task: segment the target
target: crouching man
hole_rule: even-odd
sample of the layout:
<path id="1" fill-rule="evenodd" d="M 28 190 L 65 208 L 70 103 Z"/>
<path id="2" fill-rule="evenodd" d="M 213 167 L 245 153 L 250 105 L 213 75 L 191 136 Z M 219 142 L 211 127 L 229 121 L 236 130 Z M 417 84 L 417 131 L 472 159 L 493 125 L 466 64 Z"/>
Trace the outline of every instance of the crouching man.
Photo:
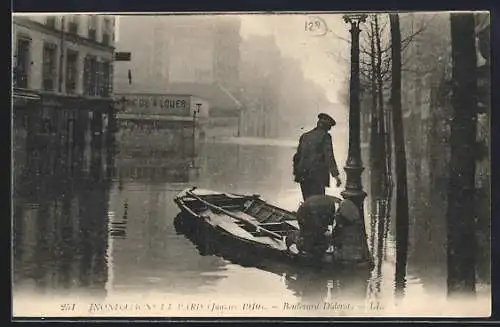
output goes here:
<path id="1" fill-rule="evenodd" d="M 351 208 L 355 205 L 349 200 L 342 200 L 332 196 L 326 195 L 313 195 L 308 198 L 299 208 L 297 212 L 297 220 L 300 228 L 300 232 L 287 238 L 287 245 L 290 249 L 293 244 L 296 244 L 297 250 L 305 254 L 316 257 L 324 255 L 327 250 L 330 246 L 337 248 L 342 245 L 335 240 L 335 235 L 341 232 L 344 226 L 349 225 L 354 220 L 356 213 Z"/>

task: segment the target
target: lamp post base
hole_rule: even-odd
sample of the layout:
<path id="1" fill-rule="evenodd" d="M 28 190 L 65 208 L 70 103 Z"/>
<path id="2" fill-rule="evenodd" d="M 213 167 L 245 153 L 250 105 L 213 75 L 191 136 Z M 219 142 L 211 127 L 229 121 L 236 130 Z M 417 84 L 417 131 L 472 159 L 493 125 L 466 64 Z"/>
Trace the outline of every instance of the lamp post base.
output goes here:
<path id="1" fill-rule="evenodd" d="M 363 170 L 363 167 L 357 166 L 347 166 L 345 169 L 347 176 L 346 189 L 341 192 L 341 196 L 346 200 L 352 201 L 359 211 L 359 215 L 356 221 L 353 221 L 353 223 L 342 228 L 342 232 L 338 236 L 338 240 L 341 246 L 338 250 L 338 257 L 345 261 L 354 261 L 358 262 L 362 261 L 370 263 L 373 263 L 373 259 L 370 254 L 368 247 L 367 237 L 364 218 L 364 200 L 367 195 L 362 189 L 361 182 L 361 174 Z"/>

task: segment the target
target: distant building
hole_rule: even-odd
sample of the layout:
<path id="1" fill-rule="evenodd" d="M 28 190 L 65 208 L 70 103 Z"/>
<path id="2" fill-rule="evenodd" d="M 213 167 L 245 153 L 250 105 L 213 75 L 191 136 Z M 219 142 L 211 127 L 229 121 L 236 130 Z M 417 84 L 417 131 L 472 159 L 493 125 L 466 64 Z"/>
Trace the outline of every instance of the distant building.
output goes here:
<path id="1" fill-rule="evenodd" d="M 312 80 L 305 77 L 299 59 L 283 56 L 277 43 L 273 36 L 251 35 L 242 42 L 241 50 L 240 83 L 243 90 L 241 97 L 243 103 L 242 116 L 242 135 L 257 137 L 281 137 L 296 138 L 307 128 L 312 127 L 316 121 L 316 115 L 320 112 L 329 110 L 332 105 L 328 100 L 323 89 Z"/>
<path id="2" fill-rule="evenodd" d="M 76 118 L 81 114 L 89 116 L 88 112 L 93 112 L 94 132 L 102 128 L 102 119 L 95 118 L 112 110 L 112 85 L 114 42 L 114 17 L 106 15 L 78 15 L 38 16 L 15 15 L 13 19 L 13 104 L 17 127 L 23 125 L 23 109 L 42 108 L 41 114 L 43 119 L 36 122 L 42 126 L 30 126 L 42 132 L 55 133 L 71 133 Z"/>
<path id="3" fill-rule="evenodd" d="M 281 52 L 273 36 L 250 35 L 242 44 L 241 51 L 241 57 L 240 78 L 243 91 L 242 96 L 244 107 L 242 114 L 242 132 L 244 136 L 271 137 L 276 136 L 277 128 L 276 124 L 277 120 L 279 95 L 282 81 L 281 69 L 282 65 L 281 56 Z"/>
<path id="4" fill-rule="evenodd" d="M 119 38 L 116 46 L 122 51 L 130 51 L 132 55 L 131 63 L 118 63 L 115 68 L 115 89 L 120 95 L 137 93 L 160 94 L 167 96 L 179 95 L 195 97 L 207 102 L 211 120 L 218 120 L 212 117 L 229 116 L 237 119 L 240 106 L 236 87 L 238 76 L 239 54 L 239 20 L 227 17 L 187 16 L 124 16 L 119 18 Z"/>

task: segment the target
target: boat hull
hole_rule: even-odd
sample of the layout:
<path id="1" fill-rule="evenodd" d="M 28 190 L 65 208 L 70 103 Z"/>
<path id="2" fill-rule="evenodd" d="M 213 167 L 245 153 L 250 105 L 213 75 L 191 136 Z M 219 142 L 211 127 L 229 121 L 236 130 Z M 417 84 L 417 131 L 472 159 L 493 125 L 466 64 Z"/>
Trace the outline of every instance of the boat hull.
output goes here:
<path id="1" fill-rule="evenodd" d="M 192 188 L 181 191 L 174 199 L 181 212 L 176 219 L 176 224 L 179 229 L 197 238 L 208 242 L 217 241 L 220 245 L 229 247 L 235 256 L 249 256 L 264 257 L 268 259 L 284 261 L 288 264 L 307 266 L 312 266 L 323 269 L 330 269 L 346 265 L 346 263 L 336 260 L 334 253 L 326 253 L 320 257 L 314 257 L 293 251 L 286 245 L 286 237 L 298 233 L 299 229 L 294 213 L 269 204 L 256 195 L 241 195 L 224 193 Z M 251 237 L 244 233 L 240 233 L 237 229 L 228 228 L 231 224 L 220 223 L 204 211 L 194 206 L 193 196 L 206 197 L 214 196 L 227 197 L 229 202 L 242 203 L 253 201 L 267 208 L 276 212 L 278 216 L 285 218 L 283 223 L 290 229 L 282 233 L 283 239 L 268 237 L 265 243 L 257 237 Z M 361 262 L 356 264 L 361 267 L 367 264 Z M 250 206 L 246 211 L 252 211 Z M 232 212 L 226 212 L 229 216 Z"/>

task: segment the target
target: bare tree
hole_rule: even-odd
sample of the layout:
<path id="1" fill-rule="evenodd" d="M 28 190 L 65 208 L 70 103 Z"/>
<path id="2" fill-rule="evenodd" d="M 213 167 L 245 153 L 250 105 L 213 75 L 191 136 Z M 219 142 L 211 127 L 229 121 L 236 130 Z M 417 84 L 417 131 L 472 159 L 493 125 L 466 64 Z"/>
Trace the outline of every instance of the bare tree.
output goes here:
<path id="1" fill-rule="evenodd" d="M 452 98 L 453 116 L 451 122 L 451 130 L 450 141 L 451 145 L 450 176 L 448 196 L 447 224 L 448 228 L 448 295 L 452 296 L 460 293 L 475 293 L 475 253 L 476 249 L 475 236 L 474 198 L 475 182 L 475 161 L 474 150 L 476 143 L 476 105 L 477 90 L 476 67 L 476 53 L 474 29 L 474 17 L 472 13 L 457 13 L 450 16 L 451 29 L 453 94 Z"/>
<path id="2" fill-rule="evenodd" d="M 360 78 L 363 97 L 370 97 L 371 108 L 370 113 L 370 136 L 369 140 L 370 172 L 370 186 L 372 202 L 378 199 L 383 201 L 381 216 L 386 219 L 391 213 L 391 204 L 393 185 L 392 157 L 393 145 L 392 139 L 403 140 L 403 129 L 397 131 L 398 136 L 392 137 L 392 128 L 399 128 L 403 125 L 398 123 L 396 127 L 391 123 L 399 118 L 394 116 L 393 105 L 387 107 L 387 100 L 394 101 L 391 97 L 394 93 L 392 81 L 394 77 L 394 69 L 399 70 L 399 81 L 395 82 L 401 84 L 401 75 L 406 63 L 402 59 L 404 53 L 415 38 L 424 31 L 434 16 L 428 16 L 417 24 L 412 23 L 408 28 L 409 32 L 403 38 L 399 26 L 399 16 L 397 27 L 398 32 L 393 31 L 394 17 L 387 19 L 385 14 L 370 14 L 368 21 L 369 27 L 362 34 L 360 45 Z M 398 42 L 396 46 L 399 63 L 395 64 L 400 68 L 393 67 L 394 53 L 393 42 Z M 399 107 L 401 111 L 401 90 L 399 90 Z M 387 27 L 391 23 L 390 36 L 387 32 Z M 399 38 L 394 38 L 394 33 L 398 33 Z M 390 90 L 391 98 L 386 99 Z M 401 161 L 401 157 L 395 159 Z M 376 207 L 374 202 L 372 208 Z M 344 40 L 351 41 L 338 37 Z"/>
<path id="3" fill-rule="evenodd" d="M 398 14 L 389 14 L 390 23 L 392 52 L 391 104 L 392 110 L 393 139 L 395 150 L 396 190 L 396 290 L 396 294 L 400 295 L 405 286 L 405 279 L 407 256 L 408 240 L 409 218 L 408 196 L 406 162 L 406 156 L 403 126 L 401 90 L 402 79 L 401 66 L 401 37 L 399 17 Z"/>
<path id="4" fill-rule="evenodd" d="M 370 72 L 368 77 L 370 82 L 371 109 L 370 114 L 370 141 L 369 152 L 370 156 L 369 160 L 370 164 L 370 188 L 372 195 L 372 201 L 376 201 L 373 195 L 377 195 L 381 193 L 381 181 L 382 173 L 380 156 L 381 152 L 379 146 L 380 135 L 379 134 L 379 118 L 377 92 L 377 84 L 376 53 L 375 38 L 369 36 L 370 46 L 370 66 L 369 64 Z M 370 35 L 375 35 L 375 24 L 373 20 L 370 20 Z M 373 203 L 372 207 L 375 207 L 375 202 Z"/>

